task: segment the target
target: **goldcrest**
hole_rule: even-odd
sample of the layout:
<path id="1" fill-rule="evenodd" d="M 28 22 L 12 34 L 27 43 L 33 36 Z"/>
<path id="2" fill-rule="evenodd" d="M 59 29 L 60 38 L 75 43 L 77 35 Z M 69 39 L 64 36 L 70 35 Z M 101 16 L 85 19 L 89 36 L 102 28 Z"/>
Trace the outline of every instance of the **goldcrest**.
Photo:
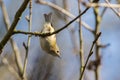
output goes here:
<path id="1" fill-rule="evenodd" d="M 53 56 L 55 56 L 60 57 L 60 53 L 59 48 L 56 41 L 56 36 L 54 33 L 53 35 L 45 37 L 40 37 L 40 41 L 41 47 L 45 52 Z M 51 17 L 52 13 L 48 13 L 50 14 L 44 14 L 45 20 L 45 24 L 44 22 L 43 29 L 42 28 L 41 33 L 51 33 L 55 31 L 51 23 Z"/>

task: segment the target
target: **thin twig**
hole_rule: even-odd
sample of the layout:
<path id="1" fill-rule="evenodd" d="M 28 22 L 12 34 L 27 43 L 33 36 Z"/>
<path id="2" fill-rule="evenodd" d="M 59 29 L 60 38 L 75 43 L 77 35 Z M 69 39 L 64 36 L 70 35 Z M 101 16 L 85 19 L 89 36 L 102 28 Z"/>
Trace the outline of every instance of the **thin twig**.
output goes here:
<path id="1" fill-rule="evenodd" d="M 101 48 L 105 48 L 111 45 L 109 43 L 104 45 L 101 44 L 97 45 Z"/>
<path id="2" fill-rule="evenodd" d="M 81 3 L 87 7 L 102 7 L 111 8 L 112 7 L 113 8 L 120 8 L 120 4 L 111 4 L 110 5 L 106 3 L 89 3 L 83 2 Z M 111 7 L 110 6 L 111 5 Z"/>
<path id="3" fill-rule="evenodd" d="M 31 35 L 30 36 L 29 34 L 28 39 L 26 47 L 24 43 L 24 46 L 26 51 L 24 63 L 23 72 L 23 78 L 26 78 L 27 80 L 26 75 L 26 71 L 28 59 L 28 54 L 30 45 Z M 28 29 L 29 33 L 31 31 L 32 23 L 32 0 L 30 0 L 29 7 L 29 17 L 28 21 L 29 25 Z"/>
<path id="4" fill-rule="evenodd" d="M 15 61 L 19 72 L 18 72 L 21 77 L 21 75 L 23 70 L 22 69 L 22 64 L 19 50 L 17 45 L 11 37 L 10 39 L 11 47 L 12 47 L 15 57 Z M 8 30 L 10 26 L 10 20 L 7 12 L 6 7 L 4 4 L 3 0 L 1 0 L 0 3 L 2 9 L 4 21 L 6 26 L 5 27 L 7 31 L 8 31 Z"/>
<path id="5" fill-rule="evenodd" d="M 120 16 L 119 12 L 116 11 L 111 5 L 108 0 L 105 0 L 106 2 L 115 14 L 120 18 Z"/>
<path id="6" fill-rule="evenodd" d="M 87 59 L 84 66 L 83 67 L 83 71 L 82 72 L 79 80 L 82 80 L 83 75 L 85 71 L 87 64 L 89 60 L 89 59 L 93 53 L 93 51 L 92 51 L 94 47 L 94 46 L 101 34 L 101 33 L 102 32 L 98 33 L 96 37 L 91 46 Z"/>
<path id="7" fill-rule="evenodd" d="M 83 42 L 82 29 L 81 20 L 81 16 L 79 19 L 79 39 L 80 43 L 79 41 L 80 47 L 80 52 L 79 50 L 80 58 L 80 65 L 81 63 L 80 71 L 80 75 L 83 71 L 84 61 L 84 57 L 83 46 Z M 78 7 L 79 15 L 81 13 L 80 4 L 81 0 L 78 0 Z M 82 78 L 81 80 L 83 80 L 83 75 Z"/>
<path id="8" fill-rule="evenodd" d="M 56 10 L 60 11 L 61 12 L 67 16 L 73 19 L 75 18 L 75 16 L 66 10 L 50 2 L 43 0 L 37 0 L 36 2 L 40 4 L 47 5 L 51 7 Z M 88 31 L 93 32 L 93 30 L 89 25 L 82 21 L 82 23 L 81 23 Z M 79 23 L 79 19 L 75 20 Z"/>
<path id="9" fill-rule="evenodd" d="M 19 21 L 22 14 L 26 8 L 29 1 L 30 0 L 24 0 L 23 4 L 21 6 L 16 13 L 12 24 L 11 24 L 10 28 L 0 43 L 0 51 L 1 51 L 8 41 L 13 34 L 13 32 L 16 26 Z"/>

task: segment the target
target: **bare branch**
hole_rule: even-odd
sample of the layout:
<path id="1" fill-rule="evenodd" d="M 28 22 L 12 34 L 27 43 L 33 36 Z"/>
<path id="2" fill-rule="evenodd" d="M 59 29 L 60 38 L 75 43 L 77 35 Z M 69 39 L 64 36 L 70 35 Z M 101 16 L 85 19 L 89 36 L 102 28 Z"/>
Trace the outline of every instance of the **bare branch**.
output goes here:
<path id="1" fill-rule="evenodd" d="M 19 75 L 21 75 L 23 70 L 22 69 L 22 64 L 19 50 L 17 45 L 12 38 L 10 38 L 10 42 L 15 56 L 15 60 L 19 73 Z M 10 26 L 10 21 L 6 8 L 6 6 L 5 6 L 3 1 L 1 0 L 0 3 L 2 9 L 4 21 L 6 26 L 5 27 L 7 31 L 8 31 L 8 30 Z"/>
<path id="2" fill-rule="evenodd" d="M 101 33 L 102 32 L 98 33 L 96 37 L 91 46 L 87 59 L 84 66 L 83 65 L 83 70 L 81 74 L 80 79 L 81 80 L 85 70 L 88 62 L 89 60 L 89 59 L 93 53 L 93 51 L 92 51 L 94 46 L 101 34 Z"/>
<path id="3" fill-rule="evenodd" d="M 1 51 L 10 38 L 12 35 L 15 28 L 17 24 L 20 19 L 21 16 L 23 12 L 26 8 L 29 1 L 30 0 L 24 0 L 23 4 L 21 6 L 16 13 L 12 24 L 11 24 L 10 28 L 0 43 L 0 51 Z"/>

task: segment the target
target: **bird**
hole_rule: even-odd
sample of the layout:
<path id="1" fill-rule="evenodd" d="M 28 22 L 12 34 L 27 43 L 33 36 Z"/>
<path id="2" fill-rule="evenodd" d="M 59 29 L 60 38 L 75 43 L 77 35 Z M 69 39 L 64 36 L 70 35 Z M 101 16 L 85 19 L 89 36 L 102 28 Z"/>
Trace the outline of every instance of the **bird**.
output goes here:
<path id="1" fill-rule="evenodd" d="M 61 56 L 59 48 L 57 44 L 56 38 L 56 34 L 55 34 L 48 36 L 44 37 L 40 37 L 40 43 L 42 50 L 51 55 L 55 57 L 57 57 L 61 58 Z M 51 33 L 55 31 L 55 29 L 53 28 L 51 20 L 52 20 L 52 13 L 47 13 L 49 14 L 44 14 L 45 22 L 43 26 L 43 30 L 42 28 L 41 33 Z"/>

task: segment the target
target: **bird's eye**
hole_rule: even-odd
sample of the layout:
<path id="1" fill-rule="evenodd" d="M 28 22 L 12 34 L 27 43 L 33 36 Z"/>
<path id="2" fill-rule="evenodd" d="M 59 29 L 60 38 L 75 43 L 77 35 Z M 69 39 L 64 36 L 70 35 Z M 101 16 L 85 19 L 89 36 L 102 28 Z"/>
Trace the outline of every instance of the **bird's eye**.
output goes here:
<path id="1" fill-rule="evenodd" d="M 56 52 L 59 53 L 59 51 Z"/>

